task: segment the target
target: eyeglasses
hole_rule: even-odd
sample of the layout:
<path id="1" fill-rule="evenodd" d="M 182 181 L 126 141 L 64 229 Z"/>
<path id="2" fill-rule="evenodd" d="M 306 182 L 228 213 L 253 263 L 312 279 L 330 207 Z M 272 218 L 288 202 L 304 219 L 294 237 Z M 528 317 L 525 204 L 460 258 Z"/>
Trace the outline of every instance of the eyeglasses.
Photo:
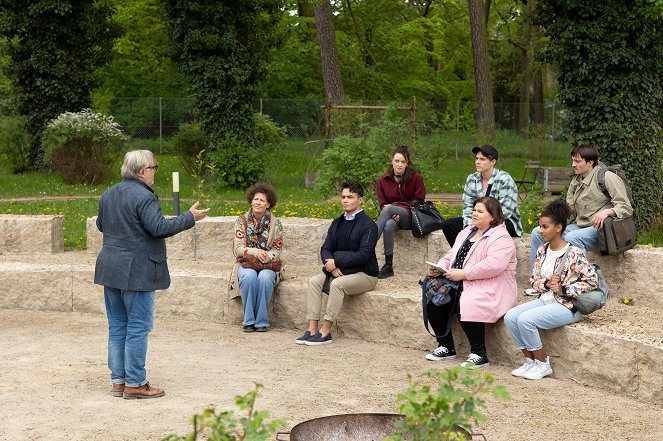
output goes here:
<path id="1" fill-rule="evenodd" d="M 154 169 L 155 171 L 157 170 L 159 166 L 157 165 L 153 165 L 155 166 L 149 166 L 144 168 L 147 169 Z"/>

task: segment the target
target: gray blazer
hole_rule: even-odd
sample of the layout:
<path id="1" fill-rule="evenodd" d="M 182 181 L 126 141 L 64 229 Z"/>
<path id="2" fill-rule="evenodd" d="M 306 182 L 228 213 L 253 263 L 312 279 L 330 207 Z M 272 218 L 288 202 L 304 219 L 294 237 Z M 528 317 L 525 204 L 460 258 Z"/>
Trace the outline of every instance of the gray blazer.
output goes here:
<path id="1" fill-rule="evenodd" d="M 187 211 L 179 216 L 167 219 L 163 215 L 157 196 L 151 188 L 140 180 L 125 179 L 103 193 L 100 200 L 96 225 L 103 234 L 103 246 L 96 260 L 94 283 L 117 289 L 139 291 L 151 291 L 168 288 L 170 284 L 165 239 L 194 226 L 195 222 L 192 212 Z"/>

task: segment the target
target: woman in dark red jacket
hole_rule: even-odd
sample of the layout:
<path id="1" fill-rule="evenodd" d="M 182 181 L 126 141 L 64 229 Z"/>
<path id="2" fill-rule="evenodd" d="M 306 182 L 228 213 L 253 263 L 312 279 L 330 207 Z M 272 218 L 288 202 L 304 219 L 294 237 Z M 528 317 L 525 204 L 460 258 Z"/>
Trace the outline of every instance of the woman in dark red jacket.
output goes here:
<path id="1" fill-rule="evenodd" d="M 377 221 L 378 231 L 378 239 L 384 232 L 384 245 L 385 263 L 380 270 L 378 277 L 383 279 L 394 275 L 393 268 L 394 240 L 396 229 L 411 229 L 411 204 L 415 201 L 421 202 L 425 200 L 426 192 L 422 176 L 411 164 L 409 151 L 406 145 L 398 145 L 393 153 L 391 166 L 379 179 L 377 183 L 377 196 L 381 212 Z"/>

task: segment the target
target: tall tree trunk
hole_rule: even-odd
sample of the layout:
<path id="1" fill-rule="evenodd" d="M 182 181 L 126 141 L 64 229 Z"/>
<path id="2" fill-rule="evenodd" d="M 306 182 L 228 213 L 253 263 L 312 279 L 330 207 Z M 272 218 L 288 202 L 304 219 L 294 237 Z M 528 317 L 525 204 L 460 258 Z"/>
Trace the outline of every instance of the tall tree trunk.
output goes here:
<path id="1" fill-rule="evenodd" d="M 488 134 L 494 134 L 495 122 L 492 84 L 490 75 L 486 24 L 484 16 L 484 6 L 482 0 L 468 0 L 469 7 L 475 77 L 477 103 L 478 103 L 477 126 L 480 132 Z"/>
<path id="2" fill-rule="evenodd" d="M 333 17 L 330 0 L 322 0 L 321 4 L 315 7 L 316 26 L 324 88 L 325 95 L 331 96 L 332 104 L 342 104 L 344 95 L 340 69 L 340 63 L 336 45 Z"/>

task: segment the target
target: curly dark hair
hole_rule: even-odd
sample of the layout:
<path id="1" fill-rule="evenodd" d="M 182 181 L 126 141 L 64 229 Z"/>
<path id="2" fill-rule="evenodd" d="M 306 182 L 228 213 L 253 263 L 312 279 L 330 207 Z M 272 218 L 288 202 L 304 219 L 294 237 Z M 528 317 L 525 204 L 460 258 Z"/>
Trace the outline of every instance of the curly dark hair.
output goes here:
<path id="1" fill-rule="evenodd" d="M 564 231 L 568 223 L 568 221 L 572 216 L 573 213 L 571 208 L 567 202 L 561 200 L 557 200 L 550 203 L 542 212 L 540 217 L 546 217 L 550 219 L 555 225 L 562 225 L 562 232 Z"/>
<path id="2" fill-rule="evenodd" d="M 492 197 L 489 196 L 485 197 L 481 197 L 474 201 L 473 208 L 478 203 L 482 203 L 486 208 L 486 209 L 493 219 L 491 221 L 490 226 L 494 227 L 504 223 L 505 219 L 502 211 L 500 202 L 496 199 Z"/>
<path id="3" fill-rule="evenodd" d="M 277 204 L 278 200 L 276 189 L 272 185 L 261 183 L 256 183 L 248 188 L 247 193 L 247 202 L 250 204 L 257 193 L 263 193 L 266 197 L 267 200 L 270 205 L 270 209 L 274 209 Z"/>

